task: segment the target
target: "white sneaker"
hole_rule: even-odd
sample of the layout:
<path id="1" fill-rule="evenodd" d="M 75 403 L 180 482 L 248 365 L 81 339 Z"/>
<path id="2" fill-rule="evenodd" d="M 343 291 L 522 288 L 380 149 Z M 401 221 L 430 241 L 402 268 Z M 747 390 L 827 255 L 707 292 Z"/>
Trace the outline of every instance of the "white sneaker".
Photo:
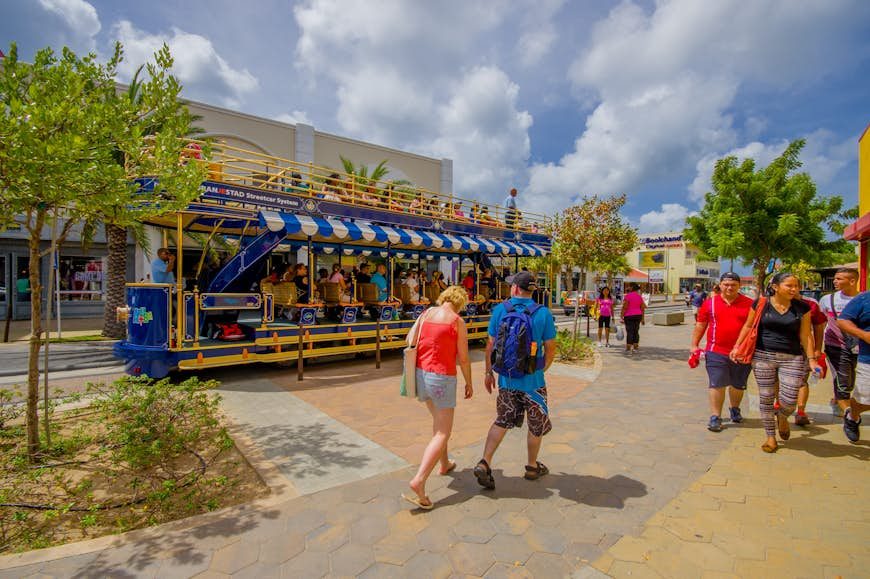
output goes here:
<path id="1" fill-rule="evenodd" d="M 597 345 L 598 348 L 602 348 L 603 346 L 604 345 L 600 342 L 598 342 Z"/>

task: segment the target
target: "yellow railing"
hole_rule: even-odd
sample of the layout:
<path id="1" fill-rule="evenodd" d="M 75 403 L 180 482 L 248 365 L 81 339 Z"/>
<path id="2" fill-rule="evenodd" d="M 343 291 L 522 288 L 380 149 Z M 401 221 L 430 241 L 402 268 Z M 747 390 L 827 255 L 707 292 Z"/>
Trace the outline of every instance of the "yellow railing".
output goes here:
<path id="1" fill-rule="evenodd" d="M 488 204 L 431 191 L 411 185 L 399 185 L 386 181 L 377 181 L 331 169 L 292 161 L 238 148 L 221 142 L 211 144 L 212 154 L 210 159 L 200 161 L 208 165 L 208 180 L 248 186 L 270 191 L 284 192 L 297 196 L 321 199 L 356 206 L 372 207 L 382 210 L 476 224 L 504 229 L 543 233 L 547 231 L 548 217 L 539 214 L 509 210 L 499 205 Z"/>

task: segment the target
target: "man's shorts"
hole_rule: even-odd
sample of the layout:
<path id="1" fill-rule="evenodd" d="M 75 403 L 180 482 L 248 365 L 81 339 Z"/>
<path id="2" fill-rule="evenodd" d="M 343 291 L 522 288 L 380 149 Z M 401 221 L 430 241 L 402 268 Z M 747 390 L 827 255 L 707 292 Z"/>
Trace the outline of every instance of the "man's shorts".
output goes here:
<path id="1" fill-rule="evenodd" d="M 870 405 L 870 364 L 862 363 L 857 363 L 855 386 L 852 392 L 851 397 L 856 400 L 859 404 Z"/>
<path id="2" fill-rule="evenodd" d="M 845 349 L 831 346 L 824 349 L 829 369 L 832 373 L 834 397 L 838 400 L 848 400 L 852 395 L 853 388 L 856 381 L 856 376 L 857 354 Z"/>
<path id="3" fill-rule="evenodd" d="M 598 327 L 601 328 L 605 328 L 609 329 L 610 327 L 611 316 L 599 316 L 598 321 Z"/>
<path id="4" fill-rule="evenodd" d="M 730 386 L 740 390 L 746 390 L 747 380 L 752 368 L 750 364 L 741 364 L 734 362 L 726 355 L 711 351 L 705 351 L 705 364 L 708 375 L 710 388 L 719 388 Z"/>
<path id="5" fill-rule="evenodd" d="M 442 409 L 456 407 L 457 376 L 443 375 L 416 368 L 416 387 L 418 400 L 425 402 L 426 400 L 431 399 L 436 407 Z"/>
<path id="6" fill-rule="evenodd" d="M 700 307 L 698 306 L 692 305 L 691 307 L 693 315 L 697 316 L 699 312 Z"/>
<path id="7" fill-rule="evenodd" d="M 499 388 L 497 400 L 497 417 L 494 425 L 507 429 L 522 426 L 526 413 L 528 417 L 528 427 L 531 434 L 538 437 L 545 435 L 553 428 L 548 415 L 541 406 L 532 399 L 528 393 L 522 391 Z M 543 397 L 546 404 L 548 390 L 544 387 L 535 391 Z"/>

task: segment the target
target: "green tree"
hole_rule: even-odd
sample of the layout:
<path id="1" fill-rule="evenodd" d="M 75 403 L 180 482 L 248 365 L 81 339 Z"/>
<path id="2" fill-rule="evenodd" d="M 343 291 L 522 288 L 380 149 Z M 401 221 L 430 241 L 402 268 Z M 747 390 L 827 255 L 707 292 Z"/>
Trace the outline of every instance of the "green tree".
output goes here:
<path id="1" fill-rule="evenodd" d="M 842 210 L 843 200 L 840 196 L 818 197 L 814 181 L 806 172 L 797 172 L 801 165 L 799 155 L 806 142 L 801 139 L 791 142 L 782 154 L 766 167 L 757 168 L 754 159 L 740 161 L 732 155 L 717 161 L 712 178 L 712 190 L 705 195 L 705 203 L 698 215 L 688 218 L 684 235 L 708 257 L 739 258 L 743 264 L 751 266 L 759 288 L 765 287 L 769 265 L 773 259 L 792 264 L 804 260 L 817 267 L 833 264 L 854 253 L 853 245 L 841 239 L 832 239 L 831 233 L 842 233 L 842 219 L 849 213 Z"/>
<path id="2" fill-rule="evenodd" d="M 587 272 L 618 262 L 618 258 L 637 246 L 637 232 L 621 217 L 619 212 L 626 202 L 625 194 L 600 199 L 597 195 L 583 197 L 581 203 L 570 207 L 554 217 L 553 224 L 553 256 L 556 261 L 569 269 L 580 268 L 582 289 Z M 574 338 L 577 338 L 579 318 L 579 299 L 575 304 L 574 329 Z"/>
<path id="3" fill-rule="evenodd" d="M 60 218 L 64 220 L 57 239 L 62 244 L 74 223 L 90 222 L 115 210 L 125 220 L 168 212 L 187 205 L 198 192 L 202 170 L 198 164 L 179 162 L 184 144 L 178 137 L 184 127 L 183 118 L 173 125 L 145 139 L 141 118 L 154 112 L 133 106 L 128 99 L 119 97 L 114 79 L 122 55 L 120 43 L 106 64 L 99 64 L 93 54 L 81 58 L 65 47 L 59 57 L 49 48 L 37 52 L 32 63 L 20 62 L 14 42 L 0 70 L 0 101 L 4 107 L 0 119 L 0 185 L 7 210 L 0 214 L 0 227 L 5 227 L 18 218 L 28 233 L 31 322 L 26 409 L 28 453 L 34 461 L 40 449 L 38 430 L 38 360 L 43 330 L 41 320 L 43 286 L 40 277 L 42 250 L 40 243 L 43 228 Z M 177 93 L 174 80 L 152 78 L 148 100 L 155 108 L 170 107 Z M 160 178 L 160 187 L 153 193 L 143 193 L 129 178 L 130 174 L 154 175 Z M 168 50 L 162 50 L 164 65 L 157 68 L 169 69 Z M 126 163 L 117 162 L 120 154 Z"/>
<path id="4" fill-rule="evenodd" d="M 191 199 L 190 195 L 205 177 L 204 165 L 188 161 L 179 162 L 180 138 L 203 132 L 191 124 L 196 119 L 179 100 L 181 86 L 170 72 L 173 61 L 168 48 L 165 44 L 155 55 L 154 62 L 143 65 L 137 70 L 126 91 L 114 93 L 117 107 L 126 113 L 131 140 L 128 147 L 118 147 L 115 154 L 116 162 L 124 168 L 126 180 L 118 183 L 120 196 L 124 196 L 129 185 L 136 178 L 145 175 L 157 175 L 164 188 L 168 182 L 174 191 L 183 190 L 189 193 L 179 198 L 185 203 Z M 93 219 L 104 224 L 107 243 L 107 272 L 103 335 L 112 338 L 124 338 L 126 331 L 125 323 L 117 321 L 116 309 L 125 305 L 125 289 L 127 262 L 127 236 L 128 230 L 140 246 L 147 247 L 147 241 L 140 219 L 152 214 L 151 208 L 141 204 L 127 205 L 113 204 L 99 207 Z M 146 147 L 158 134 L 167 143 L 177 143 L 163 156 L 156 155 Z M 206 160 L 210 154 L 210 145 L 205 141 L 194 154 Z M 144 79 L 139 77 L 144 68 L 146 73 Z"/>

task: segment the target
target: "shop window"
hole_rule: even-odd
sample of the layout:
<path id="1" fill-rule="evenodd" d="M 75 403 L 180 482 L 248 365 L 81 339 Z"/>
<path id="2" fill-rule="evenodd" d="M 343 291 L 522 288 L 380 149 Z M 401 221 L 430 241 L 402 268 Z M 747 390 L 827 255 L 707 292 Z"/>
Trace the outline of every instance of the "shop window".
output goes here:
<path id="1" fill-rule="evenodd" d="M 98 301 L 103 299 L 105 279 L 104 273 L 105 269 L 104 258 L 100 257 L 74 256 L 61 256 L 59 267 L 59 282 L 61 299 L 67 301 Z"/>

